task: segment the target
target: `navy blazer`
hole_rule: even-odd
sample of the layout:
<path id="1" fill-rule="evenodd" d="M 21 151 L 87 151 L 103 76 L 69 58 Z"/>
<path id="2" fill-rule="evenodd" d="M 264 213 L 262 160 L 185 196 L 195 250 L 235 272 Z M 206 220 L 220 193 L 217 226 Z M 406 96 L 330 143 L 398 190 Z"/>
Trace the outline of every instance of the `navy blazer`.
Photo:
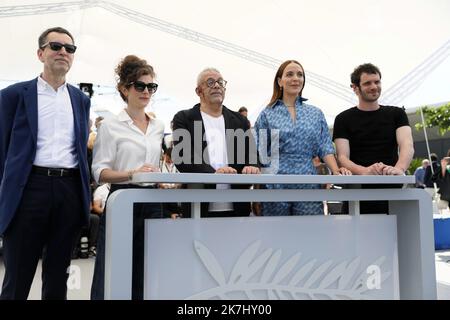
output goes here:
<path id="1" fill-rule="evenodd" d="M 209 164 L 209 159 L 208 154 L 205 150 L 207 146 L 207 142 L 203 138 L 205 134 L 205 129 L 199 103 L 192 108 L 180 111 L 173 117 L 173 135 L 174 147 L 181 143 L 190 144 L 190 153 L 187 157 L 190 161 L 187 163 L 182 162 L 183 156 L 183 151 L 172 153 L 172 158 L 178 170 L 183 173 L 215 173 L 215 169 Z M 257 162 L 256 145 L 254 140 L 253 133 L 245 137 L 245 154 L 241 156 L 238 152 L 238 145 L 243 142 L 238 140 L 236 136 L 227 136 L 226 142 L 228 155 L 234 155 L 233 159 L 228 159 L 230 163 L 228 165 L 236 170 L 240 174 L 245 166 L 258 166 Z M 249 121 L 237 112 L 231 111 L 223 105 L 222 109 L 225 125 L 225 129 L 243 129 L 245 133 L 249 129 Z M 234 205 L 235 212 L 245 215 L 249 214 L 251 210 L 250 203 L 235 202 Z M 191 140 L 188 143 L 183 141 L 183 132 L 176 130 L 183 129 L 190 133 Z M 252 185 L 240 184 L 232 184 L 231 189 L 248 189 Z M 194 125 L 196 121 L 201 122 L 201 135 L 196 136 Z M 208 203 L 202 203 L 201 208 L 202 214 L 207 212 L 208 208 Z M 215 185 L 206 184 L 205 189 L 215 188 Z M 196 163 L 195 159 L 201 159 L 200 163 Z M 190 212 L 185 212 L 185 216 L 190 216 Z"/>
<path id="2" fill-rule="evenodd" d="M 12 85 L 0 91 L 0 235 L 4 233 L 14 216 L 22 197 L 23 190 L 28 180 L 36 154 L 38 125 L 38 109 L 37 78 L 30 81 L 23 82 Z M 88 223 L 90 204 L 90 185 L 87 161 L 87 148 L 90 99 L 77 88 L 68 84 L 68 91 L 70 96 L 73 112 L 75 141 L 82 186 L 82 197 L 84 212 L 82 212 L 84 225 Z"/>

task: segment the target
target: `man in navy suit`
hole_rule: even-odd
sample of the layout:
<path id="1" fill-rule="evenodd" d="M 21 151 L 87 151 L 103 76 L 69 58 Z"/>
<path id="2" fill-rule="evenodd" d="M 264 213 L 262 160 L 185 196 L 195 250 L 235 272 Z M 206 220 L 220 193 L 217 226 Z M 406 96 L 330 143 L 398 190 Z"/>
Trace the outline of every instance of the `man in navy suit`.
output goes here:
<path id="1" fill-rule="evenodd" d="M 38 58 L 43 63 L 44 69 L 40 76 L 33 80 L 12 85 L 0 91 L 0 232 L 4 239 L 4 253 L 5 273 L 0 299 L 27 299 L 39 259 L 42 255 L 42 299 L 66 299 L 68 271 L 70 265 L 72 242 L 81 227 L 88 223 L 89 207 L 90 202 L 87 160 L 87 146 L 90 99 L 78 89 L 66 83 L 65 77 L 72 64 L 76 48 L 72 35 L 65 29 L 57 27 L 44 31 L 39 38 Z"/>

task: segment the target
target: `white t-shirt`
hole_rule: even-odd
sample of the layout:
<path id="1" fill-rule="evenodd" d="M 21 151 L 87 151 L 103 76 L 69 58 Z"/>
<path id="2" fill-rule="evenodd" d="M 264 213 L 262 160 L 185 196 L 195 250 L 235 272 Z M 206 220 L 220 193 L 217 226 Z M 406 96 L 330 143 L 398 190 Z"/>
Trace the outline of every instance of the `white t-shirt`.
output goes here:
<path id="1" fill-rule="evenodd" d="M 207 147 L 210 164 L 215 170 L 228 165 L 227 149 L 225 133 L 225 123 L 223 115 L 219 117 L 214 117 L 207 114 L 208 113 L 201 112 L 202 117 L 205 129 L 205 135 L 207 143 Z M 220 211 L 233 211 L 233 204 L 230 202 L 215 202 L 209 204 L 209 212 Z M 217 184 L 215 189 L 230 189 L 230 184 Z"/>

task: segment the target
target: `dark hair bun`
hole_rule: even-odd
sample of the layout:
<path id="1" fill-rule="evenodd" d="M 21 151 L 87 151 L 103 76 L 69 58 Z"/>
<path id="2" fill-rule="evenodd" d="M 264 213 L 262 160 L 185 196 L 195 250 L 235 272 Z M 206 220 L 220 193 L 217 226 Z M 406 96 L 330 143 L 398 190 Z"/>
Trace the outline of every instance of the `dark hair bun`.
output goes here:
<path id="1" fill-rule="evenodd" d="M 140 58 L 134 55 L 128 55 L 120 61 L 115 70 L 117 78 L 117 88 L 123 100 L 126 101 L 126 97 L 121 93 L 121 88 L 126 87 L 132 82 L 137 81 L 141 76 L 145 75 L 149 75 L 155 78 L 155 73 L 152 66 L 148 64 L 146 60 Z"/>

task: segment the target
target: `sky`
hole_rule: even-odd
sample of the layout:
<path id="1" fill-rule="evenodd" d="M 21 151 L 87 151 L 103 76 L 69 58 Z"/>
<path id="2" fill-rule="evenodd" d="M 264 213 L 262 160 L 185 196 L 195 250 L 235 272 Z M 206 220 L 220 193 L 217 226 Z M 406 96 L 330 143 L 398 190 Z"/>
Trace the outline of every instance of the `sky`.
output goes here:
<path id="1" fill-rule="evenodd" d="M 434 69 L 425 68 L 410 76 L 408 84 L 421 83 L 410 95 L 395 102 L 409 109 L 426 104 L 450 101 L 450 0 L 347 0 L 343 1 L 323 0 L 258 0 L 215 2 L 202 0 L 192 1 L 169 0 L 163 1 L 79 1 L 80 4 L 101 4 L 83 9 L 73 8 L 67 12 L 51 13 L 52 7 L 40 12 L 36 9 L 28 15 L 11 15 L 22 5 L 56 4 L 53 8 L 60 8 L 64 1 L 46 1 L 0 0 L 0 40 L 2 44 L 0 76 L 0 87 L 12 82 L 35 78 L 43 68 L 36 56 L 37 38 L 45 28 L 60 25 L 71 31 L 79 48 L 67 80 L 72 83 L 87 82 L 94 83 L 93 112 L 105 110 L 116 114 L 124 105 L 114 88 L 115 84 L 114 68 L 126 54 L 135 54 L 152 64 L 157 74 L 158 89 L 149 108 L 168 125 L 175 112 L 191 107 L 199 101 L 194 90 L 198 73 L 206 67 L 217 67 L 228 82 L 224 104 L 234 111 L 245 105 L 249 110 L 249 117 L 252 123 L 271 97 L 273 81 L 277 66 L 268 67 L 255 63 L 255 54 L 247 59 L 223 51 L 238 46 L 236 52 L 243 54 L 246 49 L 261 54 L 275 62 L 293 59 L 300 61 L 306 70 L 306 84 L 303 92 L 309 103 L 322 109 L 330 126 L 338 113 L 352 106 L 355 100 L 345 100 L 313 85 L 312 80 L 315 74 L 328 79 L 345 89 L 349 88 L 349 75 L 358 64 L 372 62 L 381 69 L 383 88 L 385 92 L 445 44 L 447 45 Z M 222 45 L 222 51 L 211 46 Z M 209 41 L 209 45 L 199 41 Z"/>

